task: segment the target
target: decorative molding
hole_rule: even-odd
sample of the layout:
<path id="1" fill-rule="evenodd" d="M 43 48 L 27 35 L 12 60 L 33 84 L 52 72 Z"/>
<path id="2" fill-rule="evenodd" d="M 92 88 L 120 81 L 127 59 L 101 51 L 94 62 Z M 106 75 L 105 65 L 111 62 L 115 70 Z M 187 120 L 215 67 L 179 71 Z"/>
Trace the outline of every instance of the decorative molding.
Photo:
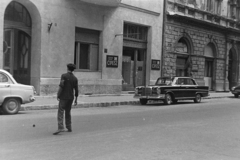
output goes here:
<path id="1" fill-rule="evenodd" d="M 129 5 L 121 3 L 120 2 L 119 7 L 121 7 L 126 8 L 137 11 L 149 14 L 156 16 L 160 16 L 160 13 L 158 12 L 156 12 L 144 9 Z"/>
<path id="2" fill-rule="evenodd" d="M 195 57 L 200 58 L 210 58 L 203 55 L 187 54 L 186 54 L 178 52 L 167 52 L 165 53 L 170 54 L 168 53 L 178 55 L 186 57 L 189 56 L 191 56 L 191 58 Z M 213 59 L 220 60 L 225 60 L 225 58 L 214 57 Z"/>
<path id="3" fill-rule="evenodd" d="M 197 20 L 198 21 L 207 22 L 213 25 L 217 26 L 221 28 L 223 27 L 227 29 L 232 29 L 238 31 L 239 31 L 240 27 L 240 26 L 238 27 L 239 22 L 238 20 L 223 16 L 210 12 L 197 8 L 195 8 L 191 7 L 186 4 L 179 3 L 175 1 L 168 1 L 168 3 L 174 5 L 174 8 L 179 7 L 177 6 L 184 8 L 185 10 L 185 12 L 178 12 L 175 10 L 169 10 L 168 8 L 167 14 L 170 16 L 180 16 L 188 18 Z M 203 18 L 199 18 L 195 17 L 195 14 L 193 13 L 193 16 L 191 16 L 188 14 L 188 10 L 192 10 L 191 11 L 197 13 L 202 14 Z M 221 21 L 225 21 L 225 23 L 221 23 Z M 206 19 L 209 18 L 210 18 L 210 20 Z M 224 24 L 226 25 L 223 25 Z"/>

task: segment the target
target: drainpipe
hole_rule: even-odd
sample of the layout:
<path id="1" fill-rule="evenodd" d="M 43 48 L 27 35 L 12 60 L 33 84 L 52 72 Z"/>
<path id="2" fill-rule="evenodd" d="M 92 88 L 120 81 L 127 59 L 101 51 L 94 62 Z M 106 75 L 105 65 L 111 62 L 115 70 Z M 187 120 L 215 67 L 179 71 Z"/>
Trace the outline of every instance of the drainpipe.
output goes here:
<path id="1" fill-rule="evenodd" d="M 160 74 L 162 75 L 160 75 L 162 78 L 163 74 L 164 58 L 165 50 L 165 28 L 166 22 L 165 24 L 166 20 L 166 14 L 167 0 L 164 0 L 163 4 L 164 2 L 163 9 L 163 16 L 162 31 L 162 50 L 161 61 L 162 59 L 161 68 L 161 72 Z"/>

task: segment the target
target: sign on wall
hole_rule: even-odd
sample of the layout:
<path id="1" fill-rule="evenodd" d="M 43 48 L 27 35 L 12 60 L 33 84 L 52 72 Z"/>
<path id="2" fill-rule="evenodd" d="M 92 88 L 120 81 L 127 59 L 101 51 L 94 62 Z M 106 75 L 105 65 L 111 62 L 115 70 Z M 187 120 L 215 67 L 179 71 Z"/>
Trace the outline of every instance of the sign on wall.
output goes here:
<path id="1" fill-rule="evenodd" d="M 118 68 L 118 56 L 108 55 L 107 54 L 106 61 L 106 67 L 117 68 Z"/>
<path id="2" fill-rule="evenodd" d="M 160 70 L 160 60 L 156 60 L 152 59 L 151 68 L 153 70 Z"/>

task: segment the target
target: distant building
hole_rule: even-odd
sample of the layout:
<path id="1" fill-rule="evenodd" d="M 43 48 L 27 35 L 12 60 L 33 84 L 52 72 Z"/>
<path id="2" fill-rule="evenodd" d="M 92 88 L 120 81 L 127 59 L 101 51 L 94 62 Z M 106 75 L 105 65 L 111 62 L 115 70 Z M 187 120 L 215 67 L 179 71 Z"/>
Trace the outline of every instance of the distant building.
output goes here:
<path id="1" fill-rule="evenodd" d="M 171 76 L 175 75 L 180 76 L 192 76 L 202 85 L 209 86 L 210 90 L 219 91 L 229 91 L 230 88 L 240 82 L 239 71 L 240 27 L 240 1 L 234 0 L 167 0 L 165 22 L 165 41 L 163 57 L 162 75 L 167 76 Z"/>
<path id="2" fill-rule="evenodd" d="M 71 62 L 76 64 L 77 68 L 75 74 L 79 81 L 79 89 L 82 94 L 89 93 L 119 93 L 123 90 L 133 90 L 135 86 L 148 84 L 155 80 L 160 74 L 160 69 L 162 46 L 163 1 L 159 0 L 57 0 L 52 1 L 44 0 L 1 0 L 0 4 L 0 39 L 3 43 L 0 47 L 0 67 L 10 72 L 19 83 L 34 85 L 39 95 L 47 95 L 56 94 L 60 79 L 60 75 L 66 71 L 66 64 Z"/>

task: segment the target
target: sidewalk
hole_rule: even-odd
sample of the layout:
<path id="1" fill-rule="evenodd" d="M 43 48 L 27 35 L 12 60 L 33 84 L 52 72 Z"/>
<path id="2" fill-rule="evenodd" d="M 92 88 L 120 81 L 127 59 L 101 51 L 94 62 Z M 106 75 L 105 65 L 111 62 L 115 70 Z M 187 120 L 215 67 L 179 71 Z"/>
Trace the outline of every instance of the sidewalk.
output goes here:
<path id="1" fill-rule="evenodd" d="M 106 94 L 86 95 L 80 95 L 78 98 L 78 104 L 77 106 L 73 106 L 73 108 L 79 108 L 98 107 L 105 107 L 123 105 L 129 105 L 140 104 L 138 99 L 133 98 L 133 94 L 123 93 L 121 94 Z M 57 109 L 58 107 L 58 102 L 56 96 L 36 96 L 36 98 L 35 102 L 30 103 L 22 105 L 21 110 L 21 111 L 32 110 L 38 110 L 53 109 Z M 210 92 L 210 96 L 208 97 L 204 97 L 203 99 L 224 98 L 234 97 L 234 95 L 230 92 Z"/>

